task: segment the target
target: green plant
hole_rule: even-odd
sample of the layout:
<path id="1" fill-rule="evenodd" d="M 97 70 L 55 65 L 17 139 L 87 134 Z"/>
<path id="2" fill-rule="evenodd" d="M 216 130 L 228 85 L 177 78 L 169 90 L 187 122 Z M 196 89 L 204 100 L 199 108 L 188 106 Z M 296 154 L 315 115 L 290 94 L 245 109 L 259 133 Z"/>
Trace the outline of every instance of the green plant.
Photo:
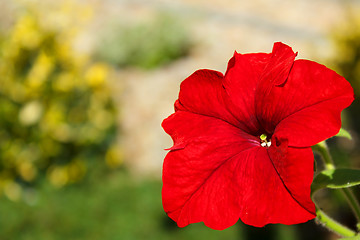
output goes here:
<path id="1" fill-rule="evenodd" d="M 170 62 L 188 54 L 190 50 L 191 44 L 185 27 L 177 20 L 167 15 L 160 15 L 152 21 L 145 23 L 141 23 L 134 26 L 125 26 L 122 24 L 114 24 L 104 33 L 99 42 L 96 55 L 102 60 L 121 67 L 132 66 L 148 69 L 157 67 Z"/>
<path id="2" fill-rule="evenodd" d="M 115 121 L 116 111 L 106 82 L 111 68 L 102 63 L 92 63 L 90 58 L 85 55 L 78 54 L 73 50 L 72 45 L 74 38 L 73 29 L 69 27 L 60 28 L 45 26 L 42 13 L 32 10 L 27 10 L 17 18 L 11 31 L 0 39 L 0 74 L 1 78 L 0 101 L 0 192 L 4 192 L 10 199 L 17 200 L 21 197 L 21 186 L 36 183 L 41 176 L 46 176 L 54 185 L 61 186 L 75 182 L 82 178 L 86 172 L 89 161 L 106 161 L 110 166 L 115 166 L 120 163 L 114 146 L 117 129 Z"/>

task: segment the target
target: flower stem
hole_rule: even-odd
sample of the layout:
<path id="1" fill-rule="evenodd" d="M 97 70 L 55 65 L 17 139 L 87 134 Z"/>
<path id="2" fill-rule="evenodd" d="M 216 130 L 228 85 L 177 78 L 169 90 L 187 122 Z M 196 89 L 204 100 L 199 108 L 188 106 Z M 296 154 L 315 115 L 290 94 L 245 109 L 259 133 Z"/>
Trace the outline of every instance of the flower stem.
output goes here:
<path id="1" fill-rule="evenodd" d="M 317 151 L 320 154 L 325 165 L 325 169 L 335 169 L 335 166 L 325 141 L 324 141 L 320 143 L 314 146 L 313 145 L 313 150 Z M 360 206 L 351 189 L 349 188 L 343 188 L 342 191 L 355 216 L 356 216 L 358 223 L 360 223 Z M 331 219 L 322 212 L 323 211 L 317 210 L 320 211 L 322 215 L 319 215 L 324 219 Z M 319 217 L 318 218 L 320 222 L 321 221 L 322 222 Z M 324 214 L 326 217 L 324 218 Z M 327 226 L 326 223 L 325 226 Z"/>
<path id="2" fill-rule="evenodd" d="M 322 158 L 323 161 L 325 165 L 325 169 L 335 169 L 335 165 L 334 164 L 331 156 L 327 146 L 325 142 L 326 141 L 324 141 L 317 144 L 312 147 L 313 149 L 314 150 L 319 153 Z"/>
<path id="3" fill-rule="evenodd" d="M 322 211 L 320 209 L 316 209 L 316 213 L 317 217 L 316 218 L 323 226 L 332 231 L 344 237 L 352 237 L 356 235 L 356 232 L 342 225 L 327 215 Z"/>
<path id="4" fill-rule="evenodd" d="M 324 213 L 322 210 L 318 209 L 316 211 L 317 216 L 317 220 L 325 227 L 334 232 L 342 236 L 347 237 L 352 237 L 356 235 L 356 232 L 348 228 L 337 222 Z"/>
<path id="5" fill-rule="evenodd" d="M 359 203 L 355 197 L 351 189 L 347 188 L 343 188 L 342 191 L 350 205 L 357 219 L 358 223 L 360 222 L 360 207 Z"/>

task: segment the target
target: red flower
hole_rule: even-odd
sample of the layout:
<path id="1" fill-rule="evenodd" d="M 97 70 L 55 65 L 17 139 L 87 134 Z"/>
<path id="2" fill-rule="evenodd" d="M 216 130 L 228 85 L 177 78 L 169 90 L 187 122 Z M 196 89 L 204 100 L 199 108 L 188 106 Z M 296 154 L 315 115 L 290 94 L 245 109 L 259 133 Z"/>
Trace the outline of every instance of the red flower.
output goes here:
<path id="1" fill-rule="evenodd" d="M 215 229 L 224 229 L 236 223 L 240 219 L 247 224 L 259 227 L 269 223 L 293 224 L 305 222 L 315 217 L 315 207 L 310 198 L 310 187 L 313 177 L 313 155 L 311 146 L 336 134 L 341 126 L 340 112 L 350 105 L 354 98 L 352 87 L 345 79 L 323 65 L 307 60 L 294 60 L 296 55 L 289 46 L 275 42 L 272 53 L 236 54 L 229 61 L 225 77 L 219 72 L 208 70 L 198 70 L 182 82 L 178 100 L 175 103 L 175 113 L 163 121 L 162 125 L 165 131 L 172 137 L 174 144 L 164 161 L 162 198 L 165 212 L 181 227 L 197 222 L 204 222 L 206 226 Z"/>

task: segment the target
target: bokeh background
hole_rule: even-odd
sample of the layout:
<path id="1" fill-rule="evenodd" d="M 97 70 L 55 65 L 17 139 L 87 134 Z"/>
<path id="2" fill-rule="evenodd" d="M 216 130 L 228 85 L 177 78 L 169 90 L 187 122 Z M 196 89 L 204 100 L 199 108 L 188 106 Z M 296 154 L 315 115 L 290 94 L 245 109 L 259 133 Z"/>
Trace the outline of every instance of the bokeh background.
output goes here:
<path id="1" fill-rule="evenodd" d="M 29 240 L 85 239 L 89 240 L 176 239 L 270 239 L 291 240 L 314 239 L 338 239 L 335 235 L 323 229 L 313 221 L 295 226 L 271 225 L 257 229 L 240 223 L 223 231 L 214 231 L 199 223 L 180 229 L 163 212 L 161 204 L 161 169 L 166 150 L 173 143 L 160 127 L 162 120 L 173 112 L 173 104 L 177 97 L 180 82 L 197 69 L 208 68 L 224 72 L 228 61 L 235 50 L 241 53 L 252 52 L 270 52 L 274 41 L 282 41 L 299 52 L 298 57 L 315 60 L 328 66 L 346 77 L 354 87 L 356 95 L 360 95 L 360 1 L 340 0 L 255 0 L 251 1 L 229 0 L 94 0 L 87 1 L 73 0 L 58 1 L 46 0 L 0 0 L 0 239 Z M 359 136 L 360 132 L 360 105 L 358 98 L 343 115 L 343 126 L 352 133 L 353 140 L 334 138 L 328 141 L 337 166 L 360 168 Z M 354 229 L 356 222 L 341 195 L 335 191 L 322 191 L 316 196 L 321 208 Z"/>

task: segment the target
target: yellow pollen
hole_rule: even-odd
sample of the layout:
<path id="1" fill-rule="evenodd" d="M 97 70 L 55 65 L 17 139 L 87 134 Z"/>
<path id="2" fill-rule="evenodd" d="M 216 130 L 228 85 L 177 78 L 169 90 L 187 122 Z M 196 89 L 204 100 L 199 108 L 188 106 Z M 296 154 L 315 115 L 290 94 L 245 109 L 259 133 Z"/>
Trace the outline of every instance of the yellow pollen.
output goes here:
<path id="1" fill-rule="evenodd" d="M 271 145 L 271 141 L 268 141 L 267 139 L 267 135 L 265 134 L 261 134 L 260 137 L 260 145 L 263 147 L 270 147 Z"/>
<path id="2" fill-rule="evenodd" d="M 261 136 L 260 134 L 260 140 L 265 141 L 266 141 L 267 137 L 267 135 L 266 134 L 262 134 Z"/>

